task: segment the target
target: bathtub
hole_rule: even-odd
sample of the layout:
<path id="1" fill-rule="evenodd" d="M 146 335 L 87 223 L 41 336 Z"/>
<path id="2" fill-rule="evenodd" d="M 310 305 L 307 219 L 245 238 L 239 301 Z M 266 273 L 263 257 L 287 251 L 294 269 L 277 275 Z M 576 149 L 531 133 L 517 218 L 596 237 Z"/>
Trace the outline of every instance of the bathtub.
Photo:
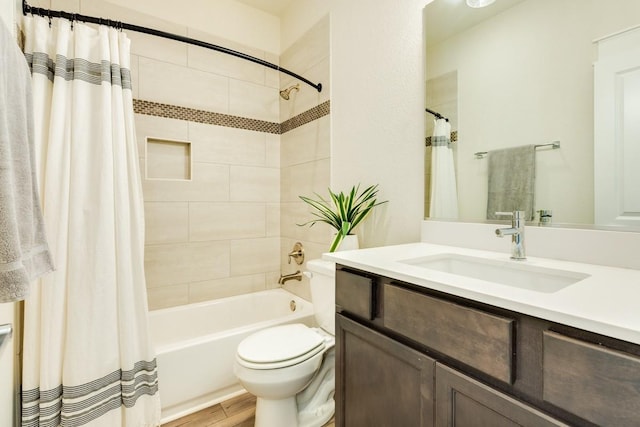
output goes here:
<path id="1" fill-rule="evenodd" d="M 314 326 L 313 307 L 311 303 L 281 288 L 205 302 L 151 311 L 149 315 L 150 332 L 157 356 L 159 385 L 163 423 L 167 422 L 221 402 L 245 392 L 233 374 L 233 365 L 237 346 L 241 340 L 257 330 L 276 325 L 290 323 L 303 323 L 309 326 Z"/>

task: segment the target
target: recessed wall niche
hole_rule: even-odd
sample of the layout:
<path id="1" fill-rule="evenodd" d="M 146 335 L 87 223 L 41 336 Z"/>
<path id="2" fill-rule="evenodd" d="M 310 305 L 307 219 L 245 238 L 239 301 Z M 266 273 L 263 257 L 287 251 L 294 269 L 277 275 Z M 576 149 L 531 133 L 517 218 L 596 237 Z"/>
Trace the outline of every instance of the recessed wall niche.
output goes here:
<path id="1" fill-rule="evenodd" d="M 146 179 L 191 180 L 192 166 L 191 142 L 165 139 L 150 137 L 146 137 L 145 149 L 146 155 Z"/>

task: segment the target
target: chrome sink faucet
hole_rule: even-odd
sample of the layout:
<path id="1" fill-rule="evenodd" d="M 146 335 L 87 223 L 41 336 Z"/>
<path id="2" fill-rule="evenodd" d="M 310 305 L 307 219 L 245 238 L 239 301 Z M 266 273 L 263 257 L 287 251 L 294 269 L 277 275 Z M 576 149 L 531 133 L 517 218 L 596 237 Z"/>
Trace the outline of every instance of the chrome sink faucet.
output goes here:
<path id="1" fill-rule="evenodd" d="M 511 259 L 518 260 L 526 260 L 526 255 L 524 239 L 525 227 L 525 211 L 515 211 L 513 212 L 496 212 L 496 215 L 512 216 L 512 224 L 510 228 L 499 228 L 495 230 L 497 237 L 503 237 L 510 234 L 512 238 L 511 253 Z"/>

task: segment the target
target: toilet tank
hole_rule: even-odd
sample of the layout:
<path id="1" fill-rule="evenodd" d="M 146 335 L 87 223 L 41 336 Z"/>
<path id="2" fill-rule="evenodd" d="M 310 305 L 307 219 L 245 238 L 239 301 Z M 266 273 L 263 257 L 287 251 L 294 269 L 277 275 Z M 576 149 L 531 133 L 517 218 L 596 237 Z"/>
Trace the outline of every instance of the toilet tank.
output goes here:
<path id="1" fill-rule="evenodd" d="M 310 279 L 311 296 L 314 307 L 316 321 L 321 328 L 332 335 L 335 335 L 335 263 L 319 259 L 307 260 L 307 269 L 309 273 Z"/>

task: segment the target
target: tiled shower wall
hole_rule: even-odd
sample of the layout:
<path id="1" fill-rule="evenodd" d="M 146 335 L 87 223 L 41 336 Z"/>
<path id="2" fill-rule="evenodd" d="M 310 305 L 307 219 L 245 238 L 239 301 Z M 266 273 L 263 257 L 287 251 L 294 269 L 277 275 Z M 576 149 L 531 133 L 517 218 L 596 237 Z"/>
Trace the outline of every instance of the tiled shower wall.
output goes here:
<path id="1" fill-rule="evenodd" d="M 305 269 L 306 265 L 298 266 L 293 261 L 289 264 L 286 256 L 292 249 L 295 242 L 300 241 L 304 246 L 306 260 L 320 257 L 322 253 L 327 251 L 331 238 L 331 229 L 325 224 L 317 224 L 311 228 L 296 225 L 312 219 L 307 206 L 298 196 L 303 195 L 315 198 L 314 192 L 328 198 L 328 188 L 330 184 L 330 115 L 324 115 L 318 119 L 281 134 L 281 226 L 282 246 L 281 271 L 286 274 Z M 280 100 L 280 120 L 284 124 L 293 117 L 297 116 L 318 106 L 323 107 L 328 113 L 330 88 L 329 35 L 329 16 L 321 20 L 281 55 L 280 62 L 283 67 L 296 71 L 314 82 L 321 82 L 323 87 L 320 93 L 309 86 L 301 84 L 299 92 L 294 92 L 289 101 Z M 308 278 L 304 277 L 301 282 L 293 281 L 285 283 L 285 288 L 305 298 L 310 298 Z M 281 74 L 281 88 L 287 88 L 294 83 L 293 78 Z"/>
<path id="2" fill-rule="evenodd" d="M 326 246 L 325 233 L 294 226 L 307 218 L 296 195 L 327 189 L 329 176 L 329 110 L 328 17 L 318 24 L 282 55 L 282 60 L 277 55 L 244 46 L 105 2 L 92 0 L 33 0 L 32 5 L 103 17 L 158 29 L 221 45 L 277 64 L 281 60 L 284 67 L 324 85 L 322 94 L 303 83 L 288 103 L 279 97 L 279 88 L 294 82 L 280 76 L 278 72 L 260 65 L 202 48 L 133 32 L 127 32 L 132 41 L 132 75 L 136 113 L 135 117 L 144 192 L 146 229 L 145 268 L 150 310 L 251 292 L 276 287 L 281 268 L 281 261 L 294 239 L 303 240 L 310 256 L 319 256 Z M 177 145 L 156 144 L 147 157 L 146 137 L 162 140 L 179 141 Z M 308 287 L 304 283 L 290 290 L 308 296 Z M 155 172 L 147 177 L 147 167 Z"/>
<path id="3" fill-rule="evenodd" d="M 154 159 L 145 157 L 143 144 L 146 137 L 166 138 L 191 142 L 191 180 L 143 179 L 146 227 L 145 268 L 150 309 L 178 305 L 256 291 L 273 287 L 278 276 L 280 256 L 279 214 L 280 191 L 279 150 L 279 135 L 260 131 L 228 127 L 232 121 L 229 117 L 214 117 L 213 124 L 192 121 L 189 114 L 157 117 L 146 114 L 135 114 L 142 169 Z M 137 98 L 146 101 L 271 122 L 278 122 L 278 90 L 279 78 L 276 72 L 259 65 L 201 48 L 155 38 L 153 45 L 134 52 L 133 62 L 137 61 Z M 232 48 L 277 64 L 278 57 L 218 39 L 188 28 L 185 33 L 190 37 Z"/>
<path id="4" fill-rule="evenodd" d="M 155 308 L 183 304 L 265 289 L 276 281 L 279 261 L 279 135 L 182 120 L 137 114 L 136 123 L 139 142 L 148 136 L 191 141 L 193 167 L 191 181 L 143 180 L 147 229 L 145 267 L 150 307 Z M 272 103 L 278 88 L 241 80 L 232 66 L 229 77 L 196 68 L 191 58 L 198 48 L 187 47 L 186 52 L 187 65 L 178 65 L 139 55 L 139 99 L 192 107 L 208 111 L 223 112 L 275 121 L 277 117 L 277 106 Z M 254 104 L 244 104 L 243 98 L 253 99 L 262 109 L 257 112 Z M 237 63 L 236 68 L 242 73 L 244 63 Z M 197 55 L 211 55 L 208 51 Z M 258 67 L 248 63 L 247 68 Z M 148 159 L 142 158 L 143 167 Z"/>

